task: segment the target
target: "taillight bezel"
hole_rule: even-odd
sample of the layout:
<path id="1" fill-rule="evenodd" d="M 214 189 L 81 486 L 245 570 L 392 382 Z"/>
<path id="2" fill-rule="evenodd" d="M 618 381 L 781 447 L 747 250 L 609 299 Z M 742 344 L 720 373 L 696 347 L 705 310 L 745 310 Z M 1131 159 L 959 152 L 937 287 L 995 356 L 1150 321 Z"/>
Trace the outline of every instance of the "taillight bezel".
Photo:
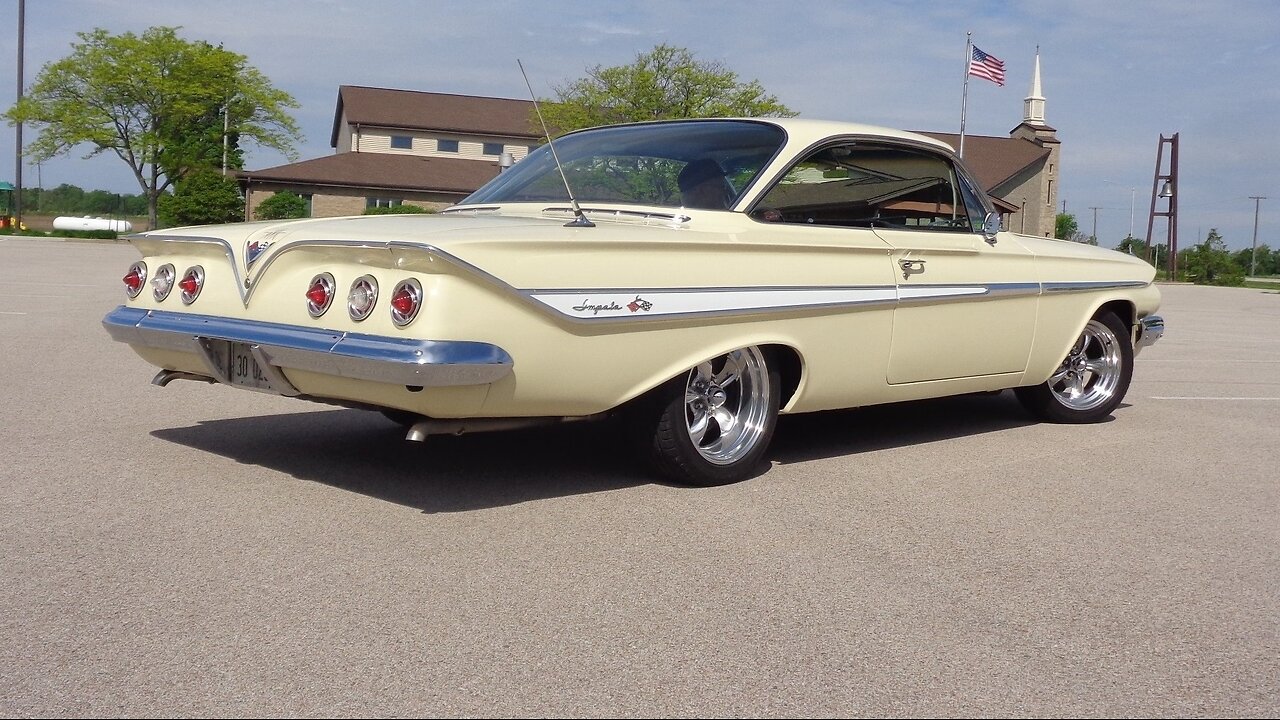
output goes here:
<path id="1" fill-rule="evenodd" d="M 373 312 L 376 306 L 379 292 L 378 281 L 371 275 L 363 275 L 352 282 L 347 297 L 347 306 L 349 317 L 356 322 L 360 322 L 368 318 Z M 367 306 L 362 309 L 356 306 L 353 296 L 360 287 L 364 287 L 367 298 Z"/>
<path id="2" fill-rule="evenodd" d="M 201 294 L 205 280 L 205 272 L 200 264 L 190 267 L 184 271 L 182 278 L 177 284 L 182 302 L 187 305 L 191 305 Z M 190 293 L 184 285 L 189 277 L 195 280 L 195 291 Z"/>
<path id="3" fill-rule="evenodd" d="M 147 264 L 143 261 L 135 261 L 129 268 L 122 280 L 124 282 L 127 294 L 130 299 L 136 299 L 141 293 L 143 288 L 147 286 L 148 273 Z M 128 282 L 128 277 L 136 272 L 139 278 L 136 287 L 131 286 Z"/>
<path id="4" fill-rule="evenodd" d="M 336 296 L 336 282 L 332 274 L 326 272 L 316 275 L 308 284 L 305 297 L 309 315 L 313 318 L 318 318 L 324 315 L 332 305 L 333 301 Z M 318 305 L 311 299 L 310 294 L 317 284 L 321 285 L 326 297 L 324 304 Z"/>
<path id="5" fill-rule="evenodd" d="M 391 294 L 389 303 L 391 316 L 393 323 L 396 327 L 405 327 L 415 319 L 422 307 L 424 298 L 423 290 L 420 282 L 414 278 L 408 278 L 397 283 Z M 408 313 L 402 313 L 395 305 L 396 299 L 403 290 L 411 293 L 413 300 L 413 309 Z"/>
<path id="6" fill-rule="evenodd" d="M 168 297 L 176 283 L 176 270 L 173 264 L 166 263 L 157 268 L 154 276 L 151 281 L 153 296 L 157 302 L 162 302 Z"/>

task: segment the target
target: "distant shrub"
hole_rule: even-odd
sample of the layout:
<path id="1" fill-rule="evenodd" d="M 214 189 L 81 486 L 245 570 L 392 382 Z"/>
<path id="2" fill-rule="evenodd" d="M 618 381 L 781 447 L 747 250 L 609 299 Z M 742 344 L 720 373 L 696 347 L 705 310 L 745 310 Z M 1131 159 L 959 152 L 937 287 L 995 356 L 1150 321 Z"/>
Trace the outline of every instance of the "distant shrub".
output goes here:
<path id="1" fill-rule="evenodd" d="M 366 208 L 363 215 L 410 214 L 426 214 L 435 213 L 436 210 L 413 205 L 401 204 L 401 205 L 386 207 L 374 207 Z"/>
<path id="2" fill-rule="evenodd" d="M 307 211 L 307 200 L 293 192 L 278 192 L 262 202 L 256 209 L 254 214 L 256 219 L 265 220 L 293 219 L 306 217 Z"/>

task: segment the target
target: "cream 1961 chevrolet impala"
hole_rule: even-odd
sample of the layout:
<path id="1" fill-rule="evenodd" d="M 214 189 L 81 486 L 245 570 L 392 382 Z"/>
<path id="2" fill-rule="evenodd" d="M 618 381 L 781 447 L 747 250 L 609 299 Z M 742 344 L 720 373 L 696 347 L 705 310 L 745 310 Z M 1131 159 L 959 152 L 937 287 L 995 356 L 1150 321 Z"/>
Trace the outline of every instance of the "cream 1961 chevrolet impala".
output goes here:
<path id="1" fill-rule="evenodd" d="M 618 418 L 660 473 L 681 482 L 711 486 L 745 479 L 761 467 L 779 415 L 1012 388 L 1031 414 L 1052 422 L 1094 422 L 1111 415 L 1129 388 L 1135 352 L 1163 334 L 1153 267 L 1130 256 L 1096 247 L 999 231 L 999 217 L 950 148 L 924 136 L 867 126 L 800 120 L 716 119 L 633 124 L 573 132 L 531 154 L 459 204 L 438 214 L 318 219 L 160 230 L 129 238 L 143 256 L 123 276 L 128 300 L 103 319 L 109 333 L 159 369 L 155 385 L 185 378 L 383 412 L 408 427 L 408 438 L 547 422 Z"/>

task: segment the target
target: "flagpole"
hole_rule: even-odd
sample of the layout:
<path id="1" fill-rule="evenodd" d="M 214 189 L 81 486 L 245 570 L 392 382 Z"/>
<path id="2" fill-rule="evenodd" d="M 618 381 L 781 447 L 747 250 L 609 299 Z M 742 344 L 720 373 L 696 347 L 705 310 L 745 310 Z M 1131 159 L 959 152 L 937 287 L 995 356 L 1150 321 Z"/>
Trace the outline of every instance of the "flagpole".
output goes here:
<path id="1" fill-rule="evenodd" d="M 959 144 L 958 155 L 963 158 L 964 150 L 965 129 L 967 108 L 967 93 L 973 53 L 972 54 L 971 32 L 966 32 L 965 68 L 962 101 L 962 112 L 960 125 Z"/>

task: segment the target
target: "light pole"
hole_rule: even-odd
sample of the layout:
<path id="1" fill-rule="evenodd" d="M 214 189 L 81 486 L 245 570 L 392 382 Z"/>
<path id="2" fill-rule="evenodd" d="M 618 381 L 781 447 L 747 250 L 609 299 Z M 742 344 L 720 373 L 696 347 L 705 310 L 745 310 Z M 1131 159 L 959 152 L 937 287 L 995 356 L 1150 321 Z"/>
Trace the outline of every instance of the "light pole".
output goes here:
<path id="1" fill-rule="evenodd" d="M 1253 233 L 1253 246 L 1252 250 L 1250 276 L 1256 275 L 1256 261 L 1257 239 L 1258 218 L 1259 214 L 1260 200 L 1267 199 L 1265 196 L 1250 196 L 1250 199 L 1255 199 L 1255 217 Z"/>
<path id="2" fill-rule="evenodd" d="M 23 190 L 22 179 L 23 125 L 20 121 L 14 124 L 16 129 L 15 160 L 15 185 L 13 214 L 15 219 L 14 225 L 17 229 L 22 227 L 22 200 Z M 18 0 L 17 33 L 17 61 L 16 65 L 17 79 L 17 88 L 16 97 L 19 102 L 23 99 L 24 83 L 24 46 L 25 24 L 25 0 Z"/>

